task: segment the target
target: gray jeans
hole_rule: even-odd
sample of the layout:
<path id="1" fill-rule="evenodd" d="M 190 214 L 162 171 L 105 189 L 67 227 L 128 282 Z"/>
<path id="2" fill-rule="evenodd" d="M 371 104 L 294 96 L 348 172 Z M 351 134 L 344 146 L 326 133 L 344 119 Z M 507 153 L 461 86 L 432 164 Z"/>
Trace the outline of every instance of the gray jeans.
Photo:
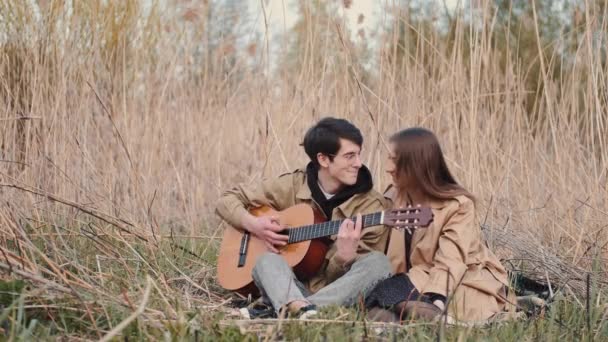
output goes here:
<path id="1" fill-rule="evenodd" d="M 303 283 L 297 279 L 292 270 L 281 256 L 273 253 L 266 253 L 258 258 L 252 273 L 255 284 L 260 290 L 265 299 L 269 300 L 273 307 L 277 312 L 285 305 L 294 301 L 305 300 L 319 307 L 330 305 L 350 306 L 354 304 L 359 294 L 365 294 L 372 290 L 377 283 L 391 275 L 391 265 L 387 256 L 379 252 L 370 252 L 354 262 L 346 273 L 336 280 L 312 295 Z"/>

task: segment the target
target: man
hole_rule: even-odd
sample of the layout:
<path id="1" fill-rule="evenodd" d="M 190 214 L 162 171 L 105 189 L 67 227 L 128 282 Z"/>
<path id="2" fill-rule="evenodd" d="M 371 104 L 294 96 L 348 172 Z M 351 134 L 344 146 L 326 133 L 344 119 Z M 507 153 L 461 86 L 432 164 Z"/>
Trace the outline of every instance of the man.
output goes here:
<path id="1" fill-rule="evenodd" d="M 316 307 L 334 304 L 347 306 L 355 303 L 359 294 L 369 291 L 378 281 L 390 276 L 391 266 L 383 252 L 387 244 L 388 230 L 381 226 L 369 227 L 362 231 L 360 215 L 384 210 L 384 197 L 373 189 L 371 173 L 362 163 L 360 156 L 363 140 L 360 130 L 346 120 L 328 117 L 321 120 L 307 131 L 303 144 L 310 161 L 306 167 L 272 180 L 266 180 L 256 187 L 237 186 L 223 194 L 217 205 L 217 213 L 232 226 L 246 230 L 265 242 L 269 252 L 259 257 L 252 274 L 255 283 L 264 297 L 268 299 L 277 313 L 286 308 L 290 314 L 308 316 L 316 313 Z M 256 217 L 247 212 L 250 208 L 267 205 L 277 210 L 282 210 L 299 203 L 307 203 L 324 215 L 329 221 L 357 216 L 356 223 L 347 219 L 341 225 L 337 237 L 333 238 L 323 265 L 318 273 L 306 283 L 298 279 L 278 252 L 278 248 L 286 244 L 287 236 L 278 233 L 283 229 L 276 218 Z"/>

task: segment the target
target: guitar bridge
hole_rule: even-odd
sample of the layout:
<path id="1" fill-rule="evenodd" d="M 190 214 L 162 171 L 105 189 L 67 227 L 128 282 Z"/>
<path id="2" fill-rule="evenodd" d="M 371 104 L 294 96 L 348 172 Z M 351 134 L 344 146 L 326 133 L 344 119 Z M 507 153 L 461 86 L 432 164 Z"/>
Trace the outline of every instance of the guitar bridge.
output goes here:
<path id="1" fill-rule="evenodd" d="M 241 239 L 241 243 L 239 251 L 239 258 L 238 262 L 237 267 L 242 267 L 245 265 L 248 246 L 248 245 L 250 234 L 249 232 L 245 232 L 242 237 Z"/>

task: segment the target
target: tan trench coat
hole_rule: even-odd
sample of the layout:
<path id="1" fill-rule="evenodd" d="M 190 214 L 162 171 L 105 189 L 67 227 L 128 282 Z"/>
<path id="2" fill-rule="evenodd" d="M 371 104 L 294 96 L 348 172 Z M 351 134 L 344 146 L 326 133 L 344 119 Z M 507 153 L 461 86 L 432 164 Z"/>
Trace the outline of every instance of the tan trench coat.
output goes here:
<path id="1" fill-rule="evenodd" d="M 240 185 L 224 193 L 217 203 L 216 212 L 221 217 L 229 224 L 236 227 L 240 225 L 239 219 L 243 213 L 252 208 L 267 205 L 277 210 L 282 210 L 297 204 L 306 203 L 322 212 L 320 208 L 314 201 L 307 183 L 305 167 L 291 173 L 285 174 L 275 179 L 266 180 L 257 186 L 250 186 Z M 384 197 L 378 191 L 372 190 L 366 193 L 357 194 L 333 210 L 332 215 L 333 220 L 341 219 L 354 216 L 358 213 L 364 214 L 382 211 L 387 203 Z M 339 265 L 334 257 L 337 250 L 336 245 L 332 244 L 326 256 L 325 262 L 318 274 L 308 281 L 307 287 L 313 292 L 317 291 L 338 278 L 348 270 Z M 372 251 L 385 251 L 389 233 L 388 229 L 383 226 L 374 226 L 364 229 L 359 243 L 357 252 L 359 256 Z"/>
<path id="2" fill-rule="evenodd" d="M 512 294 L 507 299 L 508 274 L 497 258 L 485 245 L 481 233 L 480 226 L 476 223 L 474 202 L 464 196 L 458 196 L 453 200 L 435 201 L 430 204 L 435 218 L 429 227 L 415 231 L 412 237 L 410 262 L 412 267 L 407 273 L 413 284 L 420 293 L 431 292 L 444 295 L 449 298 L 448 314 L 453 318 L 460 321 L 483 321 L 502 311 L 511 311 L 515 308 L 509 303 L 516 303 Z M 391 262 L 394 274 L 406 272 L 404 232 L 399 230 L 392 230 L 387 250 L 387 254 Z M 395 189 L 391 188 L 384 194 L 388 199 L 395 199 Z"/>

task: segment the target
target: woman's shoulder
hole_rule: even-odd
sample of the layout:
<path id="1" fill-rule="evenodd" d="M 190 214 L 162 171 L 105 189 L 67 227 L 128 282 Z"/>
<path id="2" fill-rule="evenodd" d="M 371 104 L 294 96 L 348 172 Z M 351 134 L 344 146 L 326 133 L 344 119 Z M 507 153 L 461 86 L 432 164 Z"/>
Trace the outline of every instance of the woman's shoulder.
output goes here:
<path id="1" fill-rule="evenodd" d="M 443 227 L 450 222 L 450 224 L 458 224 L 466 220 L 467 222 L 471 218 L 475 219 L 475 209 L 473 200 L 466 196 L 462 195 L 458 195 L 451 198 L 436 201 L 435 203 L 440 203 L 443 205 L 439 207 L 433 204 L 433 209 L 434 221 L 436 226 Z"/>
<path id="2" fill-rule="evenodd" d="M 445 199 L 437 199 L 432 201 L 431 206 L 434 209 L 438 210 L 459 211 L 465 211 L 474 210 L 474 203 L 472 199 L 467 196 L 463 195 L 458 195 L 453 197 Z"/>

